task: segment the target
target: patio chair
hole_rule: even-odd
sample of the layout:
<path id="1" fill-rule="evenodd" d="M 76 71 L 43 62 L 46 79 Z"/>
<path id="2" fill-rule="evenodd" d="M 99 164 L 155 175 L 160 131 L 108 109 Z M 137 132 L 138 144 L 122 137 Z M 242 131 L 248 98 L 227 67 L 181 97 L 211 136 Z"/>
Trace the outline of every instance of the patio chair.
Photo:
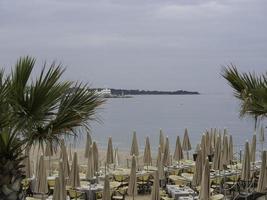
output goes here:
<path id="1" fill-rule="evenodd" d="M 212 196 L 211 195 L 210 200 L 220 200 L 224 199 L 224 195 L 222 194 L 217 194 Z"/>
<path id="2" fill-rule="evenodd" d="M 32 196 L 33 194 L 32 190 L 31 192 L 30 182 L 31 184 L 30 180 L 27 179 L 23 179 L 22 182 L 22 189 L 26 197 L 27 196 Z"/>
<path id="3" fill-rule="evenodd" d="M 96 195 L 96 199 L 99 200 L 97 199 L 102 199 L 103 195 L 103 191 L 98 191 L 94 194 Z"/>
<path id="4" fill-rule="evenodd" d="M 128 187 L 129 186 L 123 186 L 125 187 L 120 187 L 115 190 L 112 194 L 111 199 L 114 200 L 125 200 L 125 197 L 127 193 Z"/>
<path id="5" fill-rule="evenodd" d="M 149 193 L 151 192 L 151 188 L 150 175 L 142 175 L 144 176 L 137 177 L 137 182 L 138 192 L 142 194 Z"/>
<path id="6" fill-rule="evenodd" d="M 128 185 L 128 177 L 123 175 L 114 175 L 113 178 L 114 180 L 121 183 L 120 187 L 121 186 L 125 186 Z"/>
<path id="7" fill-rule="evenodd" d="M 69 187 L 68 192 L 70 199 L 74 199 L 77 200 L 86 199 L 86 194 L 82 192 L 72 188 L 70 188 Z"/>
<path id="8" fill-rule="evenodd" d="M 55 180 L 49 180 L 47 181 L 48 185 L 49 192 L 48 193 L 49 195 L 53 194 L 54 189 L 55 185 Z"/>

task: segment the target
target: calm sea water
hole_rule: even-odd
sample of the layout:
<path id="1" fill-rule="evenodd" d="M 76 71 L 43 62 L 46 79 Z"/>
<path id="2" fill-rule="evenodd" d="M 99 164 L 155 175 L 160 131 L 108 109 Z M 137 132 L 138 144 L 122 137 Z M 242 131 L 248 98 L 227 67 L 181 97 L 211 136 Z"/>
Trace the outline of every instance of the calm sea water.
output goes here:
<path id="1" fill-rule="evenodd" d="M 170 145 L 174 147 L 177 134 L 183 137 L 184 129 L 188 128 L 191 141 L 193 146 L 200 142 L 201 135 L 206 129 L 215 128 L 227 128 L 229 133 L 233 134 L 234 144 L 243 144 L 247 140 L 251 140 L 253 132 L 254 122 L 252 118 L 239 119 L 239 106 L 237 101 L 232 95 L 206 95 L 177 95 L 173 96 L 167 95 L 158 96 L 154 95 L 133 96 L 133 98 L 126 98 L 108 99 L 100 113 L 102 123 L 92 123 L 92 137 L 97 141 L 100 146 L 106 145 L 108 137 L 112 136 L 114 146 L 118 146 L 120 150 L 129 150 L 131 145 L 132 133 L 134 130 L 137 132 L 139 147 L 144 148 L 145 137 L 149 136 L 152 149 L 155 151 L 158 145 L 159 131 L 161 128 L 165 135 L 169 137 Z"/>

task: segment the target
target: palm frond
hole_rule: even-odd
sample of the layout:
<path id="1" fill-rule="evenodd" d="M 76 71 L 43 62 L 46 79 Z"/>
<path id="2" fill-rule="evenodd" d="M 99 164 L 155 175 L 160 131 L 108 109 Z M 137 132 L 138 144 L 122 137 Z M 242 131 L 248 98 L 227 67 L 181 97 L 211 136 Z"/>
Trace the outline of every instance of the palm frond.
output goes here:
<path id="1" fill-rule="evenodd" d="M 54 62 L 48 67 L 45 63 L 39 75 L 33 80 L 31 76 L 35 63 L 35 59 L 27 56 L 19 59 L 11 73 L 10 77 L 4 78 L 4 73 L 0 70 L 0 91 L 2 95 L 0 97 L 0 111 L 4 111 L 0 115 L 0 129 L 5 126 L 17 134 L 16 136 L 26 141 L 27 145 L 31 145 L 37 143 L 42 146 L 45 143 L 57 143 L 63 135 L 76 135 L 76 130 L 81 127 L 88 128 L 90 120 L 97 120 L 97 109 L 104 103 L 104 99 L 98 95 L 87 86 L 80 83 L 73 84 L 71 81 L 63 81 L 62 76 L 65 70 L 61 65 Z M 7 119 L 7 123 L 3 122 Z"/>
<path id="2" fill-rule="evenodd" d="M 8 125 L 10 121 L 9 122 L 10 117 L 8 116 L 10 116 L 9 112 L 6 112 L 10 109 L 9 108 L 6 98 L 8 93 L 7 81 L 8 79 L 4 77 L 4 70 L 0 70 L 0 103 L 0 130 L 1 130 Z"/>
<path id="3" fill-rule="evenodd" d="M 82 127 L 87 127 L 91 120 L 97 120 L 97 116 L 96 113 L 99 108 L 105 101 L 102 97 L 98 95 L 93 91 L 85 85 L 80 84 L 76 84 L 69 92 L 65 94 L 60 103 L 56 118 L 49 123 L 46 127 L 52 129 L 51 133 L 52 133 L 51 137 L 53 137 L 62 134 L 75 134 L 75 129 Z"/>
<path id="4" fill-rule="evenodd" d="M 234 92 L 234 96 L 240 100 L 240 116 L 242 117 L 246 115 L 246 114 L 251 115 L 257 118 L 257 117 L 262 116 L 266 116 L 267 112 L 266 106 L 267 102 L 267 73 L 260 76 L 258 76 L 254 73 L 242 73 L 238 72 L 237 68 L 232 63 L 226 67 L 223 67 L 222 76 L 227 80 L 229 85 L 233 88 Z"/>

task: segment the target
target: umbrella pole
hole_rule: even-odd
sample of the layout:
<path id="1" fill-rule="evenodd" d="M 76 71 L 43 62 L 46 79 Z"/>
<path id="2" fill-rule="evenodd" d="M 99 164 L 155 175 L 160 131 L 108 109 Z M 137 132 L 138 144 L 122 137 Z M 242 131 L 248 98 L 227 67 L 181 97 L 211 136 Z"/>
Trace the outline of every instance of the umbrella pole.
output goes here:
<path id="1" fill-rule="evenodd" d="M 189 151 L 187 151 L 187 160 L 189 160 Z"/>
<path id="2" fill-rule="evenodd" d="M 135 196 L 135 189 L 134 191 L 135 187 L 133 187 L 133 200 L 136 198 L 134 198 Z"/>
<path id="3" fill-rule="evenodd" d="M 219 182 L 220 182 L 221 174 L 221 170 L 219 168 L 219 174 L 218 178 Z M 221 183 L 218 184 L 220 184 L 220 193 L 222 193 L 222 187 Z"/>
<path id="4" fill-rule="evenodd" d="M 49 175 L 51 176 L 52 175 L 51 172 L 51 158 L 49 154 Z"/>
<path id="5" fill-rule="evenodd" d="M 225 169 L 224 172 L 224 182 L 223 186 L 224 192 L 224 199 L 226 199 L 226 195 L 225 184 L 226 178 L 225 173 Z"/>
<path id="6" fill-rule="evenodd" d="M 248 181 L 246 179 L 246 195 L 245 199 L 247 200 L 248 194 Z"/>

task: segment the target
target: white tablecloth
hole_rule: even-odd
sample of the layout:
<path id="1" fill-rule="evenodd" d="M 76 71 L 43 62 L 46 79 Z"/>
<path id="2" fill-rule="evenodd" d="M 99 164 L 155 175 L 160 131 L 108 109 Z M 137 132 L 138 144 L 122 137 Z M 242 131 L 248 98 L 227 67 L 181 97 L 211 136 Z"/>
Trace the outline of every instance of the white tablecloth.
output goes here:
<path id="1" fill-rule="evenodd" d="M 172 197 L 176 199 L 177 200 L 181 200 L 178 198 L 191 195 L 193 196 L 195 194 L 194 190 L 190 189 L 192 188 L 186 187 L 180 187 L 176 185 L 167 185 L 166 188 L 167 186 L 167 191 L 171 196 Z"/>
<path id="2" fill-rule="evenodd" d="M 104 190 L 103 189 L 103 185 L 99 184 L 93 184 L 95 185 L 82 186 L 78 188 L 77 189 L 86 193 L 86 199 L 89 200 L 95 200 L 96 198 L 96 192 Z"/>

